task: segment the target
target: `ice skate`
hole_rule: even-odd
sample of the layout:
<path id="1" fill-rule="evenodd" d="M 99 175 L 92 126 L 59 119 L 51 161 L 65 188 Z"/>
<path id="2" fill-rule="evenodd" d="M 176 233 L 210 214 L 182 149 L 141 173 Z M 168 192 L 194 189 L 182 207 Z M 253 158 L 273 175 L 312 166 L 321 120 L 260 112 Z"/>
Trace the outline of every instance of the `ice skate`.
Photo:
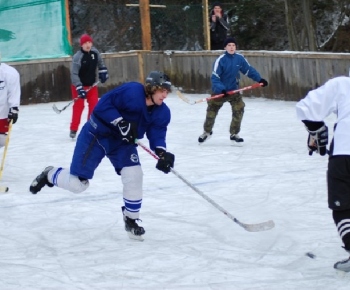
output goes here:
<path id="1" fill-rule="evenodd" d="M 230 136 L 230 140 L 231 140 L 233 145 L 241 147 L 242 146 L 243 146 L 244 139 L 242 138 L 237 134 L 233 134 Z"/>
<path id="2" fill-rule="evenodd" d="M 48 173 L 52 168 L 53 170 L 53 166 L 48 166 L 34 179 L 30 186 L 30 192 L 34 194 L 35 194 L 38 192 L 46 185 L 50 187 L 53 187 L 53 184 L 49 182 L 47 178 L 48 177 Z"/>
<path id="3" fill-rule="evenodd" d="M 123 218 L 125 225 L 125 229 L 127 232 L 130 239 L 134 239 L 136 240 L 143 241 L 144 240 L 143 236 L 145 233 L 145 232 L 144 228 L 139 226 L 136 222 L 139 219 L 132 219 L 128 217 L 124 214 L 125 208 L 123 205 L 122 210 L 123 214 Z"/>
<path id="4" fill-rule="evenodd" d="M 69 137 L 73 139 L 76 137 L 77 131 L 71 130 L 70 131 Z"/>
<path id="5" fill-rule="evenodd" d="M 211 136 L 213 132 L 211 131 L 212 132 L 207 133 L 209 132 L 205 132 L 199 136 L 198 141 L 199 143 L 203 143 L 204 142 L 211 137 Z"/>
<path id="6" fill-rule="evenodd" d="M 334 264 L 334 269 L 339 270 L 345 272 L 350 272 L 350 257 L 346 259 L 338 262 Z"/>

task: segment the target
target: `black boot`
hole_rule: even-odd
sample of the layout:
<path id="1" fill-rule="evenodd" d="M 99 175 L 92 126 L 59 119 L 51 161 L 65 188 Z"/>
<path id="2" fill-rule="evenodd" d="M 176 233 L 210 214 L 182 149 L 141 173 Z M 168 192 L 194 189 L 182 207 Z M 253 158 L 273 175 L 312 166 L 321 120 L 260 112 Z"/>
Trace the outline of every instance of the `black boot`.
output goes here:
<path id="1" fill-rule="evenodd" d="M 48 173 L 52 168 L 53 170 L 53 166 L 49 166 L 45 168 L 43 172 L 36 177 L 33 181 L 30 186 L 30 192 L 34 194 L 35 194 L 38 192 L 46 185 L 50 187 L 53 187 L 53 184 L 49 182 L 47 178 L 48 177 Z"/>
<path id="2" fill-rule="evenodd" d="M 128 217 L 124 214 L 125 208 L 126 207 L 122 206 L 123 218 L 125 225 L 125 229 L 131 239 L 142 240 L 143 240 L 143 234 L 145 234 L 145 232 L 144 228 L 139 226 L 136 222 L 136 221 L 140 219 L 132 219 Z"/>

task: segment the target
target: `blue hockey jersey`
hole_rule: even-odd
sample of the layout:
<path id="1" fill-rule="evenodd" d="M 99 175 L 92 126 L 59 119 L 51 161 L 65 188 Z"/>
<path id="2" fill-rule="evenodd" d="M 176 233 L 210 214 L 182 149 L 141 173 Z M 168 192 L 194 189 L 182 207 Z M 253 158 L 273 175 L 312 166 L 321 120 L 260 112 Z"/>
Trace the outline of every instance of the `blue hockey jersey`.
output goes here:
<path id="1" fill-rule="evenodd" d="M 112 122 L 121 117 L 125 120 L 137 124 L 138 132 L 137 139 L 142 139 L 146 135 L 149 140 L 151 149 L 153 150 L 157 147 L 162 147 L 166 149 L 166 137 L 167 127 L 170 122 L 171 116 L 170 110 L 165 103 L 159 106 L 146 107 L 146 95 L 144 87 L 141 83 L 135 82 L 129 82 L 115 88 L 103 95 L 96 106 L 91 116 L 91 122 L 94 132 L 94 133 L 106 136 L 111 136 L 121 140 L 118 128 Z"/>

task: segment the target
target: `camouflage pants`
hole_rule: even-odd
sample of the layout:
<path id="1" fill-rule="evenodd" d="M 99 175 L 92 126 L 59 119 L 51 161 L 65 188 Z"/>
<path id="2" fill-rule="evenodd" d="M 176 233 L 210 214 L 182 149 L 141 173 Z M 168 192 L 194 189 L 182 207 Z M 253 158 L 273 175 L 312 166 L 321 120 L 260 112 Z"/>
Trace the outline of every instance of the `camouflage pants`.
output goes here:
<path id="1" fill-rule="evenodd" d="M 216 99 L 206 102 L 208 103 L 206 117 L 204 124 L 204 132 L 211 132 L 213 128 L 217 114 L 225 102 L 228 102 L 231 106 L 232 115 L 230 127 L 229 131 L 231 135 L 234 134 L 238 134 L 240 131 L 241 124 L 244 112 L 245 103 L 243 102 L 241 94 L 238 93 L 231 96 Z"/>

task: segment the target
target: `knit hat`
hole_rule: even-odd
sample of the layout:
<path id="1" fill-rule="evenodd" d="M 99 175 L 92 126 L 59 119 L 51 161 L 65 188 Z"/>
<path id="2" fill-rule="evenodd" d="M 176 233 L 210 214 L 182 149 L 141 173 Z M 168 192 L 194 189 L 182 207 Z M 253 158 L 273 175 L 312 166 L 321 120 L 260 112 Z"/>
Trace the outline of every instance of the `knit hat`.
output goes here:
<path id="1" fill-rule="evenodd" d="M 222 8 L 222 4 L 219 2 L 214 2 L 212 6 L 213 9 L 216 5 L 217 6 L 221 8 Z"/>
<path id="2" fill-rule="evenodd" d="M 236 41 L 233 37 L 228 37 L 230 38 L 225 39 L 224 43 L 224 47 L 226 47 L 228 43 L 232 43 L 237 44 Z"/>
<path id="3" fill-rule="evenodd" d="M 80 38 L 80 46 L 81 46 L 85 43 L 89 41 L 92 42 L 93 42 L 93 39 L 87 34 L 83 34 Z"/>

